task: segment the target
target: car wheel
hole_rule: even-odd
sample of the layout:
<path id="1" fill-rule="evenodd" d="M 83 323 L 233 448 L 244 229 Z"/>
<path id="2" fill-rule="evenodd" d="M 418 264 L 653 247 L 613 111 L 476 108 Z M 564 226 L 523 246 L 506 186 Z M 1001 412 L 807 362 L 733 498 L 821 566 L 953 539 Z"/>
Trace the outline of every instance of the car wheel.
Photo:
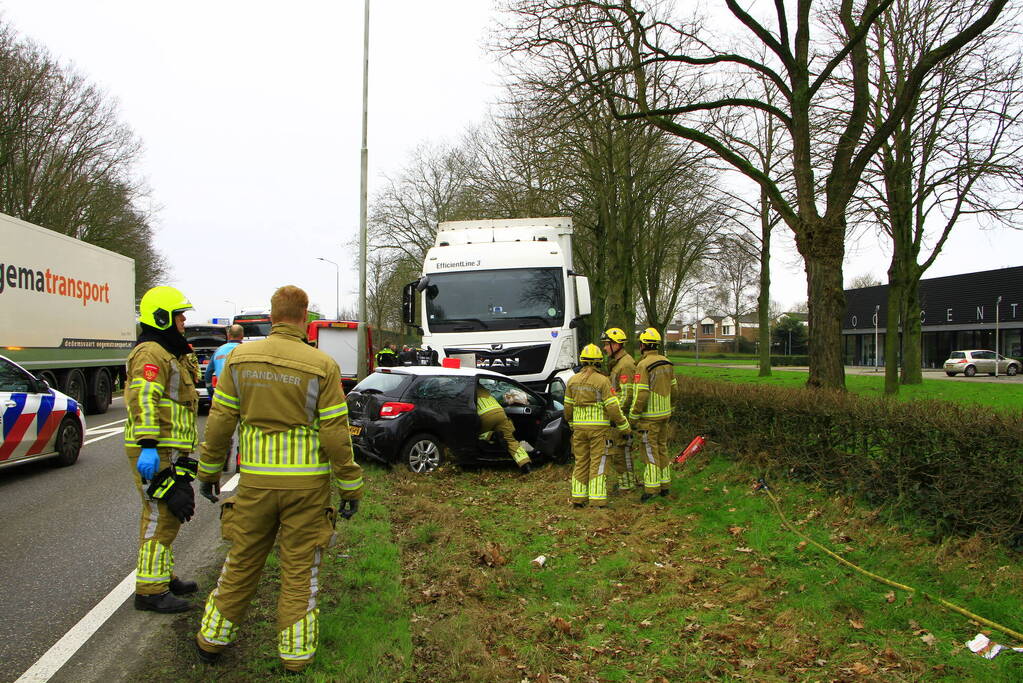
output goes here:
<path id="1" fill-rule="evenodd" d="M 107 412 L 112 399 L 112 382 L 108 371 L 104 368 L 100 368 L 92 373 L 90 379 L 90 389 L 88 393 L 86 404 L 88 414 L 102 414 Z"/>
<path id="2" fill-rule="evenodd" d="M 1014 364 L 1010 364 L 1005 371 L 1008 376 L 1015 376 L 1019 371 L 1019 367 Z"/>
<path id="3" fill-rule="evenodd" d="M 80 405 L 84 407 L 86 396 L 86 383 L 84 375 L 80 369 L 72 369 L 65 372 L 61 380 L 60 390 L 74 400 Z"/>
<path id="4" fill-rule="evenodd" d="M 957 374 L 955 373 L 946 371 L 947 376 L 952 377 L 953 377 Z"/>
<path id="5" fill-rule="evenodd" d="M 400 457 L 410 471 L 419 474 L 430 472 L 440 466 L 443 462 L 443 446 L 433 435 L 422 433 L 413 436 L 405 443 L 401 450 Z"/>
<path id="6" fill-rule="evenodd" d="M 76 462 L 83 444 L 83 436 L 80 424 L 73 416 L 66 416 L 58 427 L 55 445 L 57 456 L 54 460 L 54 464 L 58 466 L 70 466 Z"/>
<path id="7" fill-rule="evenodd" d="M 964 371 L 964 375 L 968 377 L 972 377 L 976 375 L 976 367 L 971 365 L 966 367 Z"/>

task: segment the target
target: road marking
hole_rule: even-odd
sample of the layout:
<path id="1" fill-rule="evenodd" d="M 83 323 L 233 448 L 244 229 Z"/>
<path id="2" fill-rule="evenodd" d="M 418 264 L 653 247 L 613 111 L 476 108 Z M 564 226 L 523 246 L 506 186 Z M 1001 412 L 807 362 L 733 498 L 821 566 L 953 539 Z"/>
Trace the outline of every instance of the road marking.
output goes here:
<path id="1" fill-rule="evenodd" d="M 128 418 L 127 417 L 119 420 L 101 425 L 91 428 L 87 428 L 86 434 L 91 433 L 111 427 L 126 422 Z"/>
<path id="2" fill-rule="evenodd" d="M 15 683 L 45 683 L 56 674 L 128 598 L 134 596 L 136 572 L 134 570 L 125 578 L 15 681 Z M 237 485 L 240 476 L 237 472 L 221 488 L 221 493 L 233 491 Z"/>

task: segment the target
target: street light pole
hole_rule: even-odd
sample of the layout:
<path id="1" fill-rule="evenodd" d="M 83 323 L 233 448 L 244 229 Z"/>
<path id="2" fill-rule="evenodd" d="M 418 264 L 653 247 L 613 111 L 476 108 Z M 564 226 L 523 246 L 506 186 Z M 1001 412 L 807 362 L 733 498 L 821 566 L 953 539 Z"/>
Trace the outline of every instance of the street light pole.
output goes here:
<path id="1" fill-rule="evenodd" d="M 336 313 L 335 320 L 340 320 L 340 306 L 339 302 L 340 294 L 340 277 L 339 275 L 340 271 L 339 264 L 330 260 L 318 256 L 317 259 L 334 265 L 336 270 Z"/>
<path id="2" fill-rule="evenodd" d="M 879 372 L 879 356 L 878 341 L 879 333 L 878 335 L 879 317 L 879 304 L 875 304 L 874 320 L 875 324 L 875 344 L 874 348 L 875 362 L 875 372 Z"/>
<path id="3" fill-rule="evenodd" d="M 995 361 L 995 377 L 998 378 L 999 354 L 999 321 L 1000 303 L 1002 299 L 1001 295 L 997 297 L 996 304 L 996 315 L 995 326 L 996 330 L 995 339 L 995 352 L 996 356 Z"/>
<path id="4" fill-rule="evenodd" d="M 370 0 L 365 0 L 364 21 L 363 89 L 362 96 L 362 138 L 361 161 L 360 216 L 359 270 L 359 324 L 357 346 L 357 371 L 359 380 L 365 377 L 368 372 L 366 334 L 368 324 L 366 299 L 367 283 L 367 253 L 368 155 L 368 92 L 369 28 Z"/>
<path id="5" fill-rule="evenodd" d="M 700 291 L 696 291 L 696 318 L 694 334 L 694 340 L 696 351 L 696 365 L 699 366 L 699 327 L 700 329 L 699 303 Z"/>
<path id="6" fill-rule="evenodd" d="M 236 304 L 232 301 L 228 300 L 224 300 L 225 303 L 228 303 L 232 305 L 233 309 L 232 319 L 232 323 L 234 322 L 233 318 L 237 315 L 237 308 Z"/>

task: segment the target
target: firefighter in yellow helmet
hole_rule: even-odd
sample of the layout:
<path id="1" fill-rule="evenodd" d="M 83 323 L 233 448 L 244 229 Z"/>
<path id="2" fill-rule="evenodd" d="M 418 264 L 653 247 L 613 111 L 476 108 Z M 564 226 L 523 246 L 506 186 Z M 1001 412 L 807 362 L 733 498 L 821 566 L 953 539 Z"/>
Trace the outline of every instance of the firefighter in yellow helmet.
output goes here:
<path id="1" fill-rule="evenodd" d="M 235 427 L 240 422 L 240 479 L 236 494 L 221 504 L 222 536 L 232 542 L 216 587 L 208 597 L 195 642 L 200 660 L 214 664 L 225 647 L 233 642 L 255 592 L 264 563 L 276 540 L 279 546 L 281 584 L 277 610 L 278 653 L 286 671 L 302 671 L 314 658 L 318 641 L 318 568 L 325 551 L 334 542 L 336 513 L 331 506 L 331 474 L 341 499 L 341 516 L 347 519 L 356 513 L 363 493 L 362 468 L 354 461 L 347 416 L 348 410 L 336 361 L 306 343 L 307 295 L 299 287 L 283 286 L 271 296 L 271 333 L 266 339 L 243 344 L 232 351 L 216 387 L 199 460 L 200 493 L 212 502 L 218 501 L 219 483 Z"/>
<path id="2" fill-rule="evenodd" d="M 188 457 L 195 447 L 198 397 L 189 356 L 191 349 L 184 337 L 185 312 L 193 307 L 180 290 L 160 285 L 145 292 L 139 306 L 140 335 L 126 362 L 125 402 L 128 416 L 125 428 L 125 446 L 142 504 L 134 605 L 136 609 L 167 613 L 186 611 L 191 604 L 177 596 L 196 592 L 197 584 L 174 576 L 172 545 L 183 521 L 187 521 L 194 511 L 194 497 L 190 482 L 195 472 L 195 461 Z"/>
<path id="3" fill-rule="evenodd" d="M 609 378 L 612 387 L 618 395 L 622 413 L 627 415 L 631 407 L 634 393 L 633 383 L 635 372 L 635 362 L 625 349 L 626 335 L 622 329 L 614 327 L 606 330 L 601 338 L 604 350 L 608 357 Z M 617 491 L 630 491 L 638 484 L 632 456 L 632 437 L 618 432 L 612 435 L 612 468 L 617 477 Z"/>
<path id="4" fill-rule="evenodd" d="M 642 501 L 648 500 L 656 494 L 668 496 L 671 476 L 667 446 L 669 421 L 672 412 L 671 393 L 676 384 L 672 363 L 660 353 L 661 336 L 655 328 L 647 328 L 640 336 L 642 356 L 637 365 L 634 381 L 635 396 L 629 412 L 629 419 L 638 435 L 645 462 Z"/>
<path id="5" fill-rule="evenodd" d="M 566 387 L 564 416 L 572 429 L 572 449 L 575 461 L 571 484 L 571 500 L 574 506 L 581 507 L 588 501 L 593 507 L 604 507 L 607 502 L 607 487 L 606 474 L 612 446 L 611 423 L 622 433 L 629 433 L 630 427 L 620 408 L 619 400 L 607 377 L 599 372 L 597 368 L 603 361 L 602 353 L 596 345 L 590 344 L 582 349 L 579 358 L 582 368 L 580 372 L 571 377 Z"/>
<path id="6" fill-rule="evenodd" d="M 528 474 L 531 470 L 531 460 L 526 449 L 529 443 L 516 441 L 514 434 L 514 426 L 501 405 L 486 388 L 477 383 L 475 395 L 478 415 L 480 420 L 480 434 L 479 438 L 485 441 L 489 440 L 494 431 L 500 432 L 510 455 L 523 474 Z"/>

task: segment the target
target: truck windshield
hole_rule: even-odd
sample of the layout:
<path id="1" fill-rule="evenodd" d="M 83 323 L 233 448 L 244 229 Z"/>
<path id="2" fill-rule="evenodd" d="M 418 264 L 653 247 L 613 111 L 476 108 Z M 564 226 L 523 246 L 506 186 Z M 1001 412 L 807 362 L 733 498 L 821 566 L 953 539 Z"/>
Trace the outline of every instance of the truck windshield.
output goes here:
<path id="1" fill-rule="evenodd" d="M 562 268 L 531 268 L 431 274 L 426 292 L 426 306 L 427 322 L 431 331 L 447 332 L 524 329 L 546 327 L 560 327 L 564 320 L 564 294 Z"/>

